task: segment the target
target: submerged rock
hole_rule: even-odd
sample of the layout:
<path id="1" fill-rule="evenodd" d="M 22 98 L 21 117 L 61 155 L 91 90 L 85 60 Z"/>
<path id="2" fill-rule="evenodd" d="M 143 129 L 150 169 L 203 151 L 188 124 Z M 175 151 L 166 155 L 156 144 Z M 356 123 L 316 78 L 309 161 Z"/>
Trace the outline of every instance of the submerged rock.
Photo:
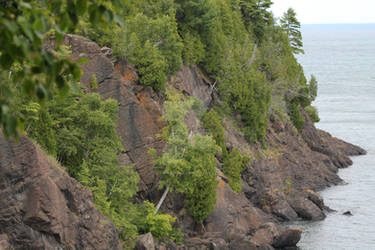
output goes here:
<path id="1" fill-rule="evenodd" d="M 347 211 L 342 214 L 348 216 L 353 216 L 352 212 L 351 211 Z"/>

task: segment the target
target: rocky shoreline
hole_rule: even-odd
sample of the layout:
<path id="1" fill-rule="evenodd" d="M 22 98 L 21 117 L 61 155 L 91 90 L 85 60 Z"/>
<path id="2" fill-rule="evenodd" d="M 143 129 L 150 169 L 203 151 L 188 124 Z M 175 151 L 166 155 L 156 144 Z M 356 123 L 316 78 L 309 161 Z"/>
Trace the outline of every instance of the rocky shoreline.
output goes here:
<path id="1" fill-rule="evenodd" d="M 327 208 L 316 191 L 338 184 L 342 181 L 337 174 L 338 169 L 347 167 L 353 163 L 348 156 L 366 154 L 363 149 L 338 139 L 323 131 L 316 129 L 306 113 L 302 110 L 306 123 L 300 132 L 287 120 L 274 116 L 268 126 L 265 144 L 248 144 L 231 119 L 225 119 L 224 124 L 227 148 L 235 147 L 250 157 L 251 161 L 242 175 L 243 183 L 242 191 L 236 195 L 229 186 L 226 178 L 220 171 L 220 162 L 218 161 L 218 183 L 216 208 L 203 225 L 196 225 L 184 206 L 183 197 L 177 194 L 170 194 L 161 210 L 174 214 L 177 218 L 177 227 L 181 228 L 185 236 L 182 245 L 159 243 L 148 234 L 140 237 L 137 249 L 271 249 L 295 246 L 299 240 L 302 232 L 301 228 L 287 229 L 282 227 L 281 222 L 299 220 L 317 220 L 324 219 Z M 121 249 L 113 224 L 94 208 L 91 193 L 64 172 L 24 135 L 18 144 L 6 141 L 2 136 L 0 142 L 0 198 L 0 249 Z M 82 66 L 84 73 L 81 79 L 82 84 L 89 86 L 94 73 L 98 83 L 97 91 L 105 98 L 115 98 L 119 103 L 118 135 L 121 136 L 125 151 L 119 158 L 122 165 L 134 164 L 141 178 L 137 199 L 142 200 L 147 199 L 155 202 L 160 198 L 162 190 L 158 190 L 159 176 L 152 170 L 153 166 L 147 151 L 151 148 L 162 150 L 163 142 L 155 137 L 164 125 L 160 120 L 163 100 L 151 88 L 137 85 L 137 74 L 133 67 L 124 60 L 114 62 L 107 48 L 102 49 L 90 40 L 75 35 L 66 35 L 64 43 L 72 48 L 72 61 L 84 57 L 90 61 Z M 204 108 L 209 107 L 219 101 L 209 82 L 197 67 L 185 67 L 169 80 L 168 86 L 173 87 L 186 95 L 193 96 L 201 100 Z M 205 133 L 196 114 L 192 110 L 185 119 L 191 131 Z M 45 46 L 54 46 L 52 41 Z"/>

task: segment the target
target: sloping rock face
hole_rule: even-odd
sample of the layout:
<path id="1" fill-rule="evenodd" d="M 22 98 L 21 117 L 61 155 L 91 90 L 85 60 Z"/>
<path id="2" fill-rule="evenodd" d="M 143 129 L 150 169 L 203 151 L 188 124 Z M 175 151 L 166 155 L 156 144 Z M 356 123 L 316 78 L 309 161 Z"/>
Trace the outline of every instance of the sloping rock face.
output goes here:
<path id="1" fill-rule="evenodd" d="M 170 244 L 166 246 L 160 243 L 155 249 L 273 249 L 273 247 L 294 246 L 301 237 L 301 229 L 283 230 L 278 221 L 293 220 L 300 218 L 315 220 L 324 218 L 324 202 L 311 192 L 339 183 L 341 179 L 336 175 L 337 169 L 352 164 L 347 155 L 356 155 L 365 153 L 362 149 L 332 137 L 327 133 L 317 130 L 303 111 L 306 121 L 305 126 L 301 131 L 297 131 L 290 122 L 274 117 L 269 125 L 265 141 L 266 149 L 259 144 L 248 144 L 243 135 L 228 119 L 224 121 L 228 149 L 235 147 L 252 158 L 251 162 L 243 173 L 243 190 L 238 194 L 234 193 L 228 185 L 226 177 L 221 173 L 218 178 L 219 183 L 217 191 L 218 198 L 214 212 L 207 219 L 203 226 L 195 225 L 186 209 L 181 195 L 170 193 L 163 205 L 162 210 L 174 213 L 177 217 L 178 226 L 184 230 L 185 237 L 182 245 Z M 89 90 L 98 92 L 105 98 L 115 98 L 119 103 L 118 135 L 120 135 L 126 152 L 119 156 L 122 164 L 134 164 L 141 178 L 138 198 L 156 202 L 160 196 L 159 177 L 153 170 L 153 164 L 147 153 L 150 148 L 155 148 L 160 152 L 165 145 L 156 136 L 165 124 L 161 123 L 163 97 L 158 95 L 150 88 L 137 85 L 138 77 L 134 68 L 125 59 L 115 62 L 109 55 L 108 48 L 102 49 L 91 41 L 78 36 L 69 35 L 64 38 L 64 43 L 72 48 L 72 59 L 76 60 L 83 57 L 88 58 L 89 62 L 81 66 L 84 72 L 81 81 Z M 173 87 L 186 95 L 196 97 L 202 101 L 202 108 L 210 108 L 214 102 L 219 102 L 214 87 L 204 76 L 197 67 L 185 67 L 169 80 L 169 87 Z M 185 120 L 191 131 L 205 133 L 196 113 L 190 111 Z M 98 84 L 98 89 L 91 89 L 92 81 L 94 73 Z M 219 162 L 218 173 L 221 167 Z"/>
<path id="2" fill-rule="evenodd" d="M 120 164 L 127 165 L 134 164 L 136 169 L 140 175 L 141 180 L 139 184 L 140 193 L 140 197 L 150 199 L 150 195 L 157 191 L 159 179 L 157 174 L 152 171 L 153 166 L 148 152 L 152 147 L 160 151 L 164 146 L 163 142 L 155 137 L 164 125 L 160 120 L 162 113 L 162 106 L 159 99 L 160 99 L 150 87 L 143 87 L 134 85 L 138 78 L 133 67 L 124 59 L 119 61 L 116 65 L 112 63 L 112 58 L 107 57 L 96 43 L 82 37 L 74 35 L 66 35 L 63 42 L 66 45 L 70 46 L 72 50 L 71 59 L 76 60 L 84 58 L 88 59 L 88 62 L 82 65 L 83 74 L 81 78 L 81 83 L 88 87 L 90 91 L 95 91 L 101 94 L 105 98 L 113 98 L 119 102 L 119 117 L 117 125 L 117 130 L 118 134 L 121 138 L 125 151 L 119 158 Z M 98 85 L 98 89 L 91 89 L 93 75 L 95 75 Z"/>
<path id="3" fill-rule="evenodd" d="M 113 223 L 98 212 L 94 206 L 91 192 L 69 176 L 53 162 L 35 145 L 25 136 L 21 136 L 18 144 L 7 140 L 0 134 L 0 245 L 0 249 L 122 249 Z"/>

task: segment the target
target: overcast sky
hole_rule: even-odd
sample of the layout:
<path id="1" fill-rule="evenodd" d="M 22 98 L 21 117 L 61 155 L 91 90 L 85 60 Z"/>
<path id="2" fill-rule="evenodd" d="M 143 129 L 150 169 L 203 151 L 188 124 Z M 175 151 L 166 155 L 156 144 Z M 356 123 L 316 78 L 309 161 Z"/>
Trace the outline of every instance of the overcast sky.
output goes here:
<path id="1" fill-rule="evenodd" d="M 280 17 L 290 6 L 296 10 L 298 20 L 303 24 L 314 24 L 337 23 L 375 23 L 375 0 L 273 0 L 272 10 L 275 16 Z"/>

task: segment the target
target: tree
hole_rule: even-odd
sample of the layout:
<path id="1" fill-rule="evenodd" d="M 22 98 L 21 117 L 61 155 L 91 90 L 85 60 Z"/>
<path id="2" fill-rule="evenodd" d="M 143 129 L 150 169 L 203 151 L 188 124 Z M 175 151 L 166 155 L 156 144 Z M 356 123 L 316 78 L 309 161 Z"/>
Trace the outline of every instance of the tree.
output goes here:
<path id="1" fill-rule="evenodd" d="M 178 71 L 182 66 L 182 56 L 183 44 L 177 30 L 177 24 L 175 18 L 175 11 L 169 8 L 166 14 L 155 14 L 149 13 L 150 17 L 141 12 L 125 21 L 125 27 L 116 34 L 113 34 L 114 38 L 113 47 L 115 56 L 120 57 L 126 55 L 130 62 L 137 66 L 140 77 L 140 83 L 152 86 L 156 91 L 164 90 L 164 85 L 168 76 L 172 75 Z M 150 1 L 154 3 L 145 4 L 146 2 L 138 4 L 147 6 L 147 13 L 154 7 L 156 7 L 162 3 L 156 1 Z M 159 7 L 163 9 L 162 6 L 166 5 L 168 1 Z"/>
<path id="2" fill-rule="evenodd" d="M 5 71 L 12 84 L 7 86 L 8 91 L 3 84 L 0 99 L 0 120 L 5 136 L 17 136 L 17 128 L 20 128 L 21 120 L 10 107 L 12 107 L 13 97 L 11 89 L 21 86 L 26 96 L 35 97 L 37 101 L 41 102 L 51 95 L 51 90 L 56 88 L 63 94 L 69 87 L 69 80 L 78 81 L 81 72 L 78 66 L 60 54 L 44 48 L 45 40 L 52 38 L 56 40 L 56 49 L 58 53 L 65 32 L 72 32 L 81 17 L 87 15 L 91 23 L 96 24 L 108 23 L 115 19 L 114 11 L 119 5 L 119 1 L 95 1 L 91 0 L 85 1 L 62 0 L 48 1 L 26 1 L 16 0 L 14 1 L 0 1 L 0 29 L 3 33 L 0 37 L 0 71 Z"/>
<path id="3" fill-rule="evenodd" d="M 318 90 L 318 83 L 316 77 L 313 75 L 312 74 L 309 82 L 309 96 L 311 101 L 314 101 L 316 98 Z"/>
<path id="4" fill-rule="evenodd" d="M 270 24 L 272 20 L 272 15 L 268 10 L 272 4 L 272 0 L 241 0 L 240 2 L 241 10 L 245 24 L 252 31 L 256 37 L 258 41 L 262 42 L 265 32 L 266 26 Z"/>
<path id="5" fill-rule="evenodd" d="M 156 212 L 160 207 L 166 196 L 169 190 L 180 192 L 186 195 L 186 202 L 189 210 L 193 216 L 196 222 L 201 223 L 213 211 L 216 200 L 216 189 L 217 185 L 216 176 L 216 164 L 215 153 L 221 150 L 211 136 L 203 136 L 199 134 L 193 135 L 189 134 L 187 126 L 184 122 L 184 118 L 193 103 L 193 100 L 181 101 L 180 97 L 177 93 L 167 92 L 169 100 L 164 103 L 165 113 L 163 119 L 169 123 L 163 130 L 162 137 L 166 141 L 166 146 L 165 150 L 161 156 L 156 156 L 154 151 L 154 156 L 155 170 L 160 173 L 161 177 L 160 186 L 166 188 L 162 198 L 156 208 Z"/>
<path id="6" fill-rule="evenodd" d="M 304 53 L 302 40 L 302 36 L 300 30 L 300 23 L 297 19 L 296 17 L 296 13 L 293 8 L 289 8 L 284 14 L 280 20 L 281 26 L 282 28 L 289 38 L 291 47 L 294 54 Z"/>

